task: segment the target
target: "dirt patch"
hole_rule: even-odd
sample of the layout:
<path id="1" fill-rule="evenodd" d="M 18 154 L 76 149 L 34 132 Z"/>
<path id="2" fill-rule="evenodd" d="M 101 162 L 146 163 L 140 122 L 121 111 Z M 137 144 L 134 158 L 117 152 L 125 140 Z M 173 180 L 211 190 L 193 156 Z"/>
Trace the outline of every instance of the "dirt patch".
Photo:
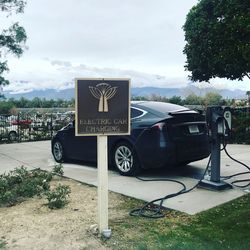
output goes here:
<path id="1" fill-rule="evenodd" d="M 52 210 L 47 207 L 45 198 L 36 198 L 29 199 L 18 205 L 11 207 L 4 207 L 0 208 L 0 241 L 7 243 L 5 249 L 44 249 L 42 250 L 51 249 L 107 249 L 102 243 L 100 239 L 89 230 L 92 224 L 97 224 L 97 189 L 65 178 L 51 182 L 52 187 L 60 182 L 65 185 L 69 185 L 71 189 L 70 199 L 65 208 L 57 210 Z M 113 220 L 123 218 L 127 212 L 120 210 L 123 198 L 120 194 L 109 193 L 109 218 Z"/>

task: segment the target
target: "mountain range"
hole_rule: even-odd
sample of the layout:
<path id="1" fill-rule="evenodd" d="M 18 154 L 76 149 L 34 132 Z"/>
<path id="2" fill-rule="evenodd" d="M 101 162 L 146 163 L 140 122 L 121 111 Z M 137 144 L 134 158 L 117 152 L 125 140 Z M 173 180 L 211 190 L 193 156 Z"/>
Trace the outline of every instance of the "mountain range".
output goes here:
<path id="1" fill-rule="evenodd" d="M 152 87 L 132 87 L 131 92 L 132 96 L 147 96 L 156 95 L 169 98 L 173 96 L 179 96 L 183 98 L 187 96 L 192 93 L 199 96 L 203 96 L 209 92 L 215 92 L 219 94 L 226 99 L 246 99 L 246 91 L 238 89 L 233 90 L 223 89 L 217 89 L 212 87 L 200 88 L 196 86 L 192 85 L 184 88 L 174 88 Z M 43 98 L 48 99 L 62 99 L 69 100 L 75 96 L 75 92 L 74 88 L 67 88 L 69 89 L 58 90 L 52 89 L 38 90 L 34 90 L 30 92 L 24 93 L 13 93 L 5 91 L 2 92 L 6 98 L 12 98 L 19 99 L 22 97 L 29 99 L 33 99 L 35 97 Z"/>

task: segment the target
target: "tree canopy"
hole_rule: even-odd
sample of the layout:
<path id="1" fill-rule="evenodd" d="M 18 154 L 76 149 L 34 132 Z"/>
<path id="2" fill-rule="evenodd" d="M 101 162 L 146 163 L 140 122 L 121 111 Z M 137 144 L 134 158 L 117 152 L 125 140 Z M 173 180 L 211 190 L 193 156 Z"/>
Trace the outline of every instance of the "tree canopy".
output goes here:
<path id="1" fill-rule="evenodd" d="M 190 79 L 194 81 L 208 81 L 212 78 L 216 77 L 225 78 L 232 80 L 241 80 L 246 76 L 250 78 L 250 0 L 200 0 L 199 3 L 192 8 L 187 15 L 185 23 L 183 27 L 185 34 L 186 45 L 183 51 L 187 58 L 186 64 L 185 66 L 186 70 L 191 71 Z"/>
<path id="2" fill-rule="evenodd" d="M 16 22 L 6 29 L 5 30 L 4 28 L 0 34 L 0 85 L 4 85 L 9 84 L 9 81 L 3 77 L 3 73 L 9 70 L 5 57 L 6 54 L 10 53 L 18 57 L 21 56 L 24 50 L 24 45 L 27 38 L 26 34 L 25 29 Z M 20 0 L 1 0 L 0 3 L 0 11 L 7 13 L 9 13 L 7 17 L 13 13 L 13 12 L 18 13 L 22 13 L 26 3 L 27 2 Z"/>

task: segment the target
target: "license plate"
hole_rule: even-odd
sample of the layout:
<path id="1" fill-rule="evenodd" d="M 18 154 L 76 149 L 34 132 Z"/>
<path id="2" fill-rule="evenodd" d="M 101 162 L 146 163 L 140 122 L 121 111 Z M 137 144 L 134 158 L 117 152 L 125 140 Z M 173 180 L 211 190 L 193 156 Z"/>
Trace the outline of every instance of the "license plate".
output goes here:
<path id="1" fill-rule="evenodd" d="M 189 125 L 189 131 L 191 134 L 195 133 L 199 133 L 199 129 L 197 125 Z"/>

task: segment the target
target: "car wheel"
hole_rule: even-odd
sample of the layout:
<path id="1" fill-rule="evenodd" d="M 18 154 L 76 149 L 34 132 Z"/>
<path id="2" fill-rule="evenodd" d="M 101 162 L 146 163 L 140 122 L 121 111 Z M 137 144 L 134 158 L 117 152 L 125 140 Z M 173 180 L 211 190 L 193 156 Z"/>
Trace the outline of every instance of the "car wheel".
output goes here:
<path id="1" fill-rule="evenodd" d="M 53 144 L 52 148 L 52 152 L 55 160 L 56 162 L 61 163 L 65 161 L 66 159 L 62 144 L 59 140 L 56 140 Z"/>
<path id="2" fill-rule="evenodd" d="M 17 137 L 17 133 L 15 131 L 11 131 L 8 136 L 9 141 L 16 141 L 18 136 Z"/>
<path id="3" fill-rule="evenodd" d="M 129 143 L 125 142 L 121 142 L 116 145 L 113 151 L 113 164 L 119 172 L 121 175 L 132 176 L 137 175 L 140 171 L 140 166 L 138 158 L 135 151 L 131 145 Z"/>

